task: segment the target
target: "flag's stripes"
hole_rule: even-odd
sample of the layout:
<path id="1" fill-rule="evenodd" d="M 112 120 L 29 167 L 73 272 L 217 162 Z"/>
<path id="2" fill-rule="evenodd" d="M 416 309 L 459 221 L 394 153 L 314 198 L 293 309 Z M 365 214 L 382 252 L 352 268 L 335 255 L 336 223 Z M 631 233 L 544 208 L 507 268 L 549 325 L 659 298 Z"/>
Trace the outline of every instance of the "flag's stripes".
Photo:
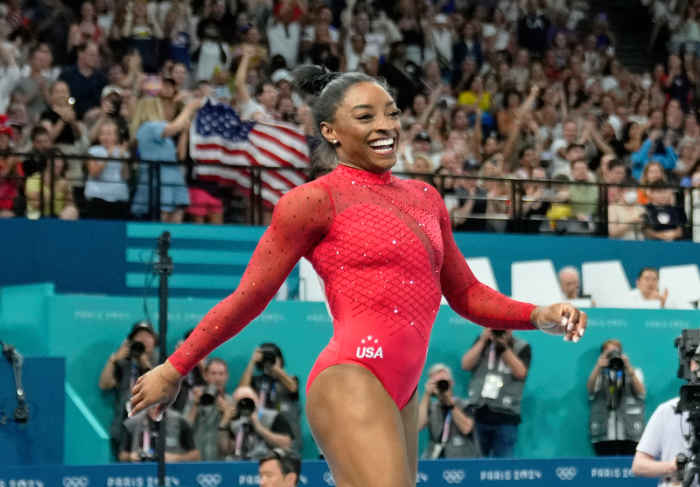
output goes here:
<path id="1" fill-rule="evenodd" d="M 207 102 L 199 111 L 196 119 L 191 128 L 190 147 L 190 155 L 197 163 L 194 169 L 195 178 L 236 186 L 247 192 L 251 184 L 251 175 L 249 170 L 230 166 L 255 166 L 285 169 L 261 171 L 261 195 L 267 206 L 274 205 L 284 193 L 293 187 L 305 182 L 306 178 L 302 169 L 309 168 L 309 149 L 304 136 L 299 127 L 281 122 L 270 123 L 242 121 L 231 107 Z"/>

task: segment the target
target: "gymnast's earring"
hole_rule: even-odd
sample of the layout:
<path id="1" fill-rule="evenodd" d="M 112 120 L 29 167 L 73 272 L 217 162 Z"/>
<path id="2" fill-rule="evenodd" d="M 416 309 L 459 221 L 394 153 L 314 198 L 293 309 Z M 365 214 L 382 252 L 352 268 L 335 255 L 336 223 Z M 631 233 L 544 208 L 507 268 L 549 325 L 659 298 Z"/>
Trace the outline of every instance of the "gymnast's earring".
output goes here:
<path id="1" fill-rule="evenodd" d="M 339 141 L 337 140 L 334 140 L 330 141 L 330 144 L 334 146 L 335 146 L 339 145 Z"/>

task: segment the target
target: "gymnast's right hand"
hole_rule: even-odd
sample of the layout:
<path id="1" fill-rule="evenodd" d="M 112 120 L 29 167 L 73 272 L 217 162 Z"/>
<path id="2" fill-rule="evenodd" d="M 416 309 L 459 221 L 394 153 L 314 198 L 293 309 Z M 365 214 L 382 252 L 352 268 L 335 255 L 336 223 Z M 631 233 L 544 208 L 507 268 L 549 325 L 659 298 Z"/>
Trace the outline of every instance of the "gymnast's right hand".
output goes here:
<path id="1" fill-rule="evenodd" d="M 159 365 L 140 377 L 133 386 L 130 402 L 130 416 L 151 406 L 155 405 L 158 415 L 167 409 L 175 400 L 179 391 L 182 377 L 167 359 L 164 363 Z"/>

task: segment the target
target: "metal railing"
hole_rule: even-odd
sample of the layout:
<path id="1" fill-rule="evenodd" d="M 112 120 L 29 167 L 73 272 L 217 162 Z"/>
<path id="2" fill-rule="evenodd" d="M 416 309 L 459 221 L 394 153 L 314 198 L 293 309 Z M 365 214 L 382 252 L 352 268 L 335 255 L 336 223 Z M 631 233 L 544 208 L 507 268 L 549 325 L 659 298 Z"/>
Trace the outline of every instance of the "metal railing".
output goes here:
<path id="1" fill-rule="evenodd" d="M 642 185 L 531 179 L 502 178 L 441 174 L 395 173 L 397 177 L 422 179 L 434 185 L 444 198 L 456 229 L 524 233 L 558 233 L 608 236 L 610 224 L 625 224 L 637 235 L 642 235 L 643 221 L 616 221 L 610 218 L 609 210 L 616 205 L 629 208 L 642 206 L 636 202 L 613 203 L 608 199 L 611 191 L 643 191 L 650 187 Z M 80 195 L 88 179 L 86 165 L 89 160 L 112 162 L 129 165 L 129 177 L 118 181 L 100 180 L 102 184 L 128 184 L 130 205 L 137 187 L 147 185 L 146 211 L 133 218 L 160 221 L 162 205 L 161 188 L 180 185 L 161 181 L 161 167 L 178 166 L 185 173 L 187 164 L 180 162 L 139 160 L 133 158 L 95 157 L 89 155 L 22 153 L 0 154 L 0 159 L 13 157 L 20 161 L 30 161 L 39 175 L 39 200 L 31 203 L 37 205 L 40 218 L 56 217 L 56 197 L 57 183 L 62 179 L 71 187 L 79 214 L 84 215 L 87 201 Z M 270 208 L 263 195 L 265 173 L 289 173 L 289 167 L 232 166 L 226 168 L 240 172 L 239 183 L 230 190 L 222 189 L 220 193 L 227 196 L 227 207 L 234 207 L 228 221 L 258 225 L 266 223 Z M 667 186 L 674 195 L 674 205 L 685 212 L 687 220 L 683 227 L 683 238 L 700 238 L 700 188 L 686 188 L 678 186 Z M 5 184 L 15 185 L 19 199 L 27 197 L 23 192 L 26 176 L 18 173 L 4 175 L 0 174 L 0 189 Z M 65 177 L 55 174 L 56 162 L 61 158 L 74 177 Z M 0 190 L 0 207 L 6 208 L 10 205 L 1 199 L 10 192 Z M 311 169 L 292 169 L 298 173 L 309 175 Z"/>

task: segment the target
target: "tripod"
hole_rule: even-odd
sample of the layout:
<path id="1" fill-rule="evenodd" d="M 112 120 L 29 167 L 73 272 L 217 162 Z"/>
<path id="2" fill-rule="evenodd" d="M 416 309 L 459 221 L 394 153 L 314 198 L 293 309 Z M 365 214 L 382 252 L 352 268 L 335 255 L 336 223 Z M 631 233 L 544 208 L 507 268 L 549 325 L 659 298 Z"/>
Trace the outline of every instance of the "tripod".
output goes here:
<path id="1" fill-rule="evenodd" d="M 154 265 L 153 270 L 159 277 L 159 291 L 158 295 L 159 303 L 159 313 L 158 332 L 160 339 L 160 364 L 167 358 L 167 328 L 168 306 L 168 276 L 173 272 L 173 265 L 172 260 L 168 253 L 170 246 L 170 233 L 166 231 L 161 234 L 158 240 L 158 248 L 157 250 L 158 260 Z M 167 411 L 163 411 L 163 415 L 159 423 L 159 430 L 156 447 L 157 459 L 157 475 L 159 487 L 165 487 L 165 452 L 166 430 L 166 419 Z"/>

